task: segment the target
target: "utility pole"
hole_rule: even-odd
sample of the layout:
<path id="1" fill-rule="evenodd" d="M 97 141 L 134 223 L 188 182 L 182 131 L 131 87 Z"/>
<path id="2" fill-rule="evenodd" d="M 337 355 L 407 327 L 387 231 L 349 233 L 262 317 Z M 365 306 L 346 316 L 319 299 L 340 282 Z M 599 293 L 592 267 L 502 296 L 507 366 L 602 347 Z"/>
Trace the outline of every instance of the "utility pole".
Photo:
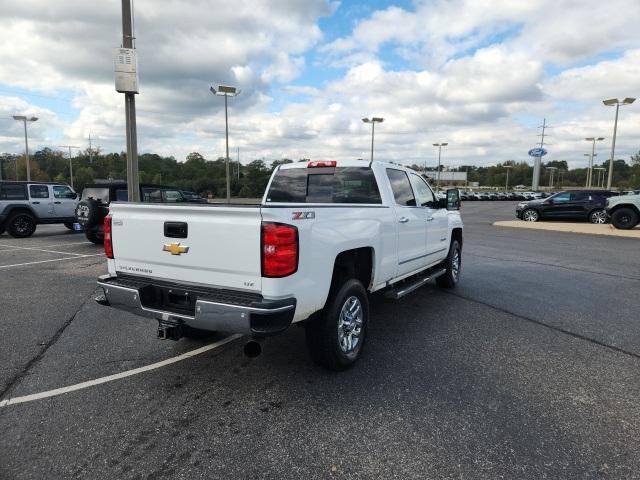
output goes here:
<path id="1" fill-rule="evenodd" d="M 68 148 L 69 159 L 70 177 L 70 184 L 73 189 L 74 187 L 73 175 L 72 156 L 71 149 L 74 148 L 79 149 L 81 148 L 77 146 L 67 145 L 60 145 L 59 148 Z"/>
<path id="2" fill-rule="evenodd" d="M 129 201 L 136 202 L 140 202 L 137 142 L 135 96 L 137 92 L 137 83 L 136 81 L 135 89 L 124 91 L 125 99 L 126 132 L 127 150 L 127 183 L 128 197 Z M 133 26 L 133 15 L 131 7 L 131 0 L 122 0 L 122 17 L 123 37 L 122 46 L 126 49 L 135 49 Z"/>
<path id="3" fill-rule="evenodd" d="M 511 165 L 504 165 L 504 167 L 506 170 L 506 178 L 505 191 L 508 191 L 509 177 L 509 172 L 512 167 Z"/>
<path id="4" fill-rule="evenodd" d="M 532 185 L 532 190 L 537 191 L 539 187 L 539 183 L 541 170 L 541 156 L 535 156 L 534 159 L 534 165 Z M 540 144 L 540 148 L 543 149 L 544 147 L 544 142 L 546 134 L 546 129 L 550 128 L 546 123 L 546 118 L 543 118 L 543 124 L 537 128 L 542 128 Z"/>

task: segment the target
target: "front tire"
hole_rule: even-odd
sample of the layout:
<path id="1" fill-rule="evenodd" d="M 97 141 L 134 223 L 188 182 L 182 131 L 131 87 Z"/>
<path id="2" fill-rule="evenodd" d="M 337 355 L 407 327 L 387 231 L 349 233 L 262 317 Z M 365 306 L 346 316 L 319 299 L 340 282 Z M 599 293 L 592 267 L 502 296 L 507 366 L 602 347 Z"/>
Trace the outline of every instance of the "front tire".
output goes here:
<path id="1" fill-rule="evenodd" d="M 634 228 L 638 224 L 640 220 L 638 215 L 633 209 L 624 207 L 618 209 L 612 214 L 611 218 L 611 222 L 614 227 L 618 229 L 629 230 Z"/>
<path id="2" fill-rule="evenodd" d="M 522 214 L 522 220 L 530 222 L 535 222 L 539 221 L 540 217 L 540 216 L 537 210 L 533 209 L 526 209 Z"/>
<path id="3" fill-rule="evenodd" d="M 6 227 L 9 234 L 10 235 L 15 238 L 23 238 L 30 237 L 35 232 L 37 223 L 35 218 L 31 215 L 27 213 L 16 213 L 9 218 Z"/>
<path id="4" fill-rule="evenodd" d="M 306 339 L 311 356 L 316 363 L 330 370 L 337 371 L 342 371 L 352 366 L 361 355 L 367 333 L 369 314 L 369 304 L 366 290 L 360 281 L 355 279 L 346 280 L 337 290 L 332 291 L 325 307 L 319 317 L 310 321 L 306 327 Z"/>
<path id="5" fill-rule="evenodd" d="M 445 274 L 439 276 L 436 280 L 437 285 L 441 288 L 450 289 L 455 287 L 459 280 L 461 265 L 461 244 L 456 240 L 452 240 L 448 256 L 446 260 L 444 261 L 443 266 L 446 270 Z"/>
<path id="6" fill-rule="evenodd" d="M 593 211 L 589 214 L 589 219 L 590 223 L 595 224 L 605 224 L 607 221 L 607 217 L 606 212 L 602 209 L 598 209 Z"/>

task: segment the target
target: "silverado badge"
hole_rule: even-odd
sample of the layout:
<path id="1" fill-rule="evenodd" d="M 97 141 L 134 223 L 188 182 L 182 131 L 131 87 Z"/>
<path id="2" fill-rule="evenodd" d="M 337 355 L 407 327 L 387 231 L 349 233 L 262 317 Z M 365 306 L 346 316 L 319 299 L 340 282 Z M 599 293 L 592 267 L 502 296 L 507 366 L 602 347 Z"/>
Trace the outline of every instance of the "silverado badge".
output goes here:
<path id="1" fill-rule="evenodd" d="M 180 245 L 180 243 L 169 243 L 171 244 L 166 244 L 164 245 L 162 250 L 171 253 L 171 255 L 180 255 L 183 253 L 188 253 L 190 247 L 186 246 Z"/>

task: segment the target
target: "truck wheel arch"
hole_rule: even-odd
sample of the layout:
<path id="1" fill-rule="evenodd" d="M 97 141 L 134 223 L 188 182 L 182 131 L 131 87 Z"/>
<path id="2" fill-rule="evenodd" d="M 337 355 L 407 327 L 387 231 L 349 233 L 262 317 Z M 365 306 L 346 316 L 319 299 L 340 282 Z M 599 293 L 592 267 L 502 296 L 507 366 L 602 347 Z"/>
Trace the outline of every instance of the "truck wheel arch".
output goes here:
<path id="1" fill-rule="evenodd" d="M 21 204 L 8 204 L 2 213 L 8 217 L 17 212 L 31 214 L 38 222 L 39 218 L 33 209 L 29 205 Z"/>
<path id="2" fill-rule="evenodd" d="M 453 240 L 457 240 L 462 249 L 463 243 L 462 227 L 457 227 L 452 230 L 451 238 L 452 242 Z"/>
<path id="3" fill-rule="evenodd" d="M 629 208 L 635 211 L 637 213 L 636 214 L 640 215 L 640 210 L 635 204 L 631 203 L 620 203 L 611 208 L 609 212 L 610 215 L 621 208 Z"/>
<path id="4" fill-rule="evenodd" d="M 358 279 L 367 290 L 369 290 L 373 281 L 375 252 L 373 247 L 361 247 L 341 252 L 335 257 L 332 277 L 331 281 L 330 294 L 335 288 L 339 288 L 342 283 L 351 278 Z"/>

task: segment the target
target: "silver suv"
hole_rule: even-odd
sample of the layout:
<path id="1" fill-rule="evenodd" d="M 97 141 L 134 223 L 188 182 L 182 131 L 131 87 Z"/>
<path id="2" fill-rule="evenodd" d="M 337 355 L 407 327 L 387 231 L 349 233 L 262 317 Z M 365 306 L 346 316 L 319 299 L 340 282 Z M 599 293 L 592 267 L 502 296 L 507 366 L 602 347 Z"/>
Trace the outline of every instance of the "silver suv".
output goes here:
<path id="1" fill-rule="evenodd" d="M 78 202 L 77 195 L 72 188 L 65 184 L 49 182 L 0 181 L 0 235 L 6 230 L 13 237 L 22 238 L 31 236 L 35 232 L 37 224 L 50 224 L 61 223 L 72 230 L 75 219 L 75 209 Z"/>

